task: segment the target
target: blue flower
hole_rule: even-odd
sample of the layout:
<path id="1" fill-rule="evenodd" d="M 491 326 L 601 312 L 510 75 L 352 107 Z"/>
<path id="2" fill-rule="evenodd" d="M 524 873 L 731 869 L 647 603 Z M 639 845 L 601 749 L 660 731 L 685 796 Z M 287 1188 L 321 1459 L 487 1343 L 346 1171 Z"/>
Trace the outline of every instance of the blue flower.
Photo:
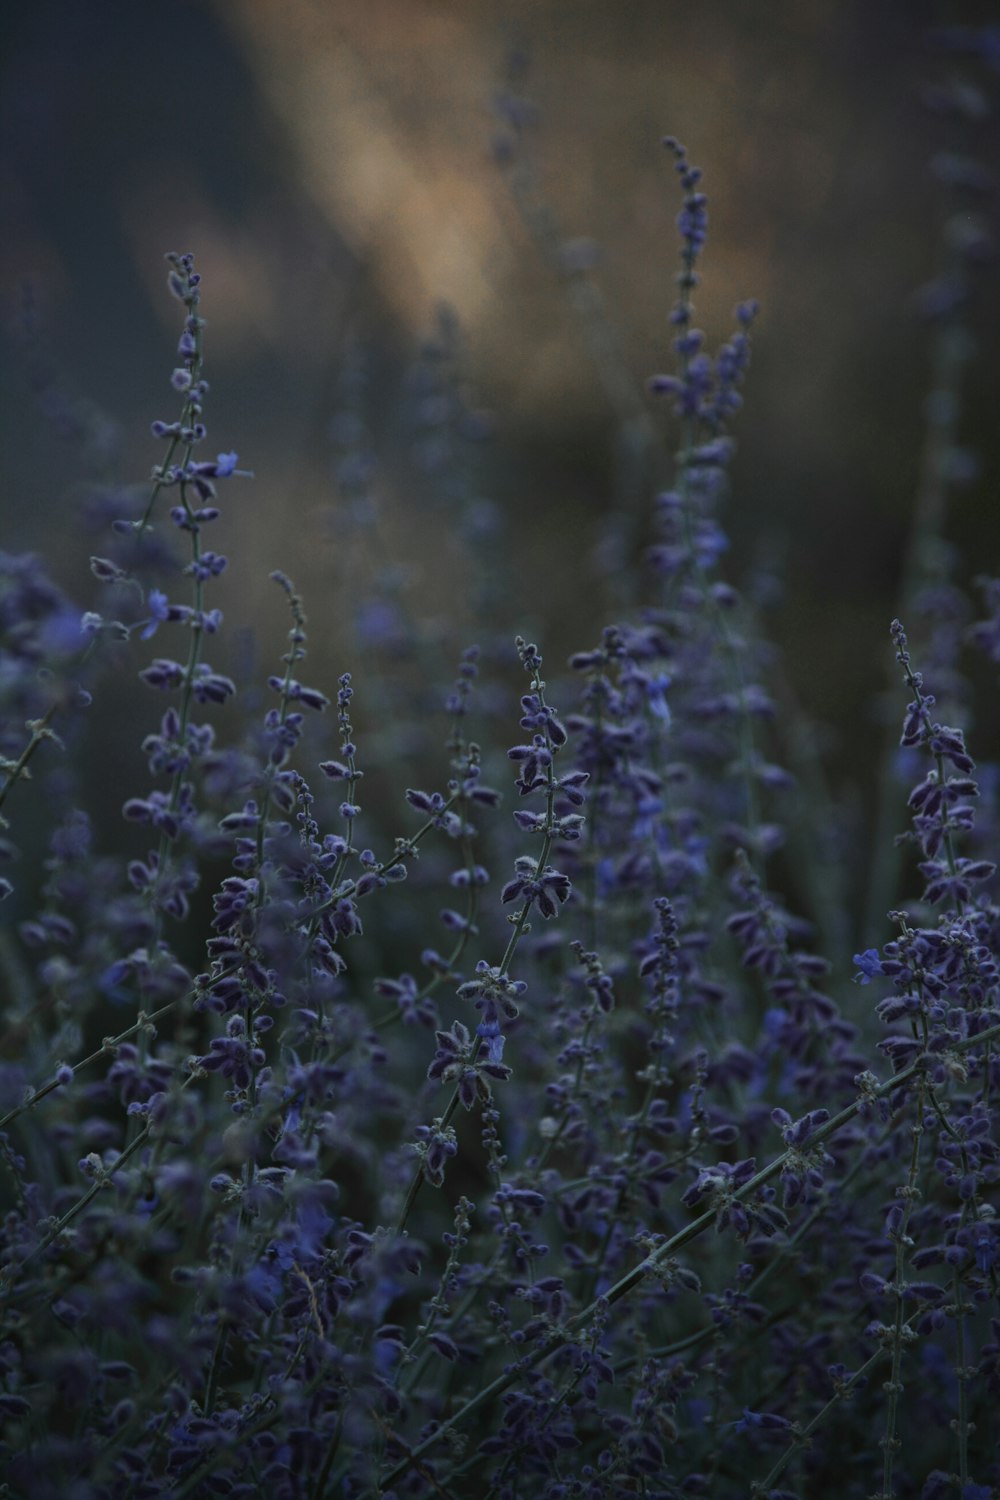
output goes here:
<path id="1" fill-rule="evenodd" d="M 481 1023 L 477 1026 L 477 1034 L 486 1043 L 488 1059 L 491 1063 L 500 1064 L 502 1060 L 505 1042 L 505 1036 L 501 1033 L 499 1025 L 495 1020 L 491 1022 Z"/>
<path id="2" fill-rule="evenodd" d="M 744 1406 L 742 1417 L 732 1424 L 735 1431 L 740 1432 L 756 1429 L 767 1431 L 784 1431 L 790 1428 L 791 1424 L 788 1419 L 776 1414 L 755 1412 Z"/>
<path id="3" fill-rule="evenodd" d="M 854 982 L 864 985 L 868 984 L 874 976 L 883 972 L 878 951 L 874 948 L 870 948 L 859 954 L 853 955 L 853 963 L 858 966 L 860 972 L 854 975 Z"/>
<path id="4" fill-rule="evenodd" d="M 672 683 L 669 676 L 663 673 L 658 673 L 650 678 L 647 688 L 647 703 L 651 713 L 669 727 L 671 720 L 670 710 L 666 698 L 666 692 Z"/>
<path id="5" fill-rule="evenodd" d="M 976 1233 L 974 1241 L 975 1259 L 977 1267 L 981 1274 L 987 1275 L 992 1267 L 996 1258 L 996 1251 L 989 1228 L 985 1225 L 981 1225 Z"/>
<path id="6" fill-rule="evenodd" d="M 150 589 L 147 599 L 147 603 L 150 610 L 150 616 L 141 633 L 141 639 L 146 640 L 153 636 L 161 624 L 167 620 L 169 607 L 167 596 L 161 590 Z"/>

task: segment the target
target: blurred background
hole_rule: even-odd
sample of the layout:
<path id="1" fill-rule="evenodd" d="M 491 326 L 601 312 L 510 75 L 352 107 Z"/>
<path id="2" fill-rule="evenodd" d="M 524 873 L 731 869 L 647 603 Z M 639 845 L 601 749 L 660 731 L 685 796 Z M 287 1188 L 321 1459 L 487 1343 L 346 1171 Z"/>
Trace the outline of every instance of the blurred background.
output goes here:
<path id="1" fill-rule="evenodd" d="M 180 311 L 165 289 L 164 251 L 194 251 L 204 278 L 210 453 L 235 448 L 256 479 L 227 485 L 213 545 L 235 560 L 218 591 L 232 641 L 252 626 L 267 671 L 284 647 L 284 603 L 266 575 L 279 565 L 306 595 L 315 663 L 307 677 L 330 691 L 338 671 L 364 672 L 366 650 L 405 654 L 407 620 L 420 617 L 448 663 L 469 643 L 466 573 L 440 493 L 451 429 L 443 395 L 461 395 L 464 478 L 479 542 L 504 548 L 503 583 L 489 603 L 498 638 L 535 632 L 553 665 L 596 641 L 616 602 L 607 578 L 609 518 L 631 507 L 641 534 L 647 500 L 669 477 L 670 416 L 644 393 L 647 376 L 668 366 L 679 189 L 660 137 L 674 133 L 704 169 L 711 225 L 695 319 L 715 342 L 729 332 L 733 303 L 754 295 L 761 303 L 727 521 L 733 545 L 726 571 L 764 607 L 793 692 L 824 733 L 835 780 L 864 789 L 890 653 L 888 640 L 921 472 L 936 312 L 947 302 L 947 267 L 962 259 L 961 419 L 948 465 L 946 529 L 960 579 L 998 565 L 995 343 L 1000 309 L 984 228 L 995 215 L 989 179 L 949 185 L 927 167 L 934 153 L 958 153 L 996 169 L 1000 38 L 990 32 L 977 60 L 927 47 L 928 27 L 989 21 L 991 6 L 777 0 L 767 6 L 672 0 L 439 0 L 165 0 L 41 0 L 4 7 L 0 190 L 4 200 L 3 549 L 43 549 L 69 594 L 100 608 L 86 557 L 106 550 L 92 527 L 102 493 L 141 482 L 159 456 L 148 423 L 177 412 L 169 381 Z M 360 598 L 359 531 L 392 598 Z"/>

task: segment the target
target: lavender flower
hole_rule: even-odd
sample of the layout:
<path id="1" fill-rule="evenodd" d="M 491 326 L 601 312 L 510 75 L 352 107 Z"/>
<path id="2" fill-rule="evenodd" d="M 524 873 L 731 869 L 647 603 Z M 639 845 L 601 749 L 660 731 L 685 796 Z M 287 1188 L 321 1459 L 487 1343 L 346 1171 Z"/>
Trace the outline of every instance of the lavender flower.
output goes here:
<path id="1" fill-rule="evenodd" d="M 52 827 L 19 888 L 0 876 L 17 914 L 0 947 L 8 995 L 0 1068 L 0 1466 L 17 1493 L 56 1497 L 491 1494 L 496 1500 L 804 1494 L 985 1497 L 1000 1478 L 987 1436 L 1000 1384 L 998 1137 L 1000 948 L 991 785 L 965 744 L 954 659 L 969 613 L 943 585 L 923 599 L 940 630 L 922 671 L 898 621 L 891 634 L 906 688 L 901 741 L 914 777 L 904 838 L 919 880 L 847 968 L 848 937 L 825 958 L 795 860 L 818 851 L 795 840 L 794 779 L 780 762 L 788 715 L 755 623 L 730 580 L 725 505 L 756 304 L 740 303 L 731 336 L 713 354 L 692 306 L 710 221 L 701 172 L 669 137 L 682 194 L 671 372 L 652 381 L 679 430 L 673 475 L 652 505 L 649 591 L 620 579 L 621 616 L 571 657 L 571 684 L 547 682 L 539 646 L 520 636 L 518 727 L 497 743 L 494 706 L 506 694 L 497 622 L 444 673 L 428 674 L 416 739 L 375 668 L 403 641 L 398 622 L 336 678 L 309 667 L 306 604 L 284 571 L 271 573 L 289 611 L 281 663 L 259 689 L 243 664 L 217 672 L 204 653 L 228 625 L 210 595 L 227 559 L 203 543 L 239 476 L 236 451 L 200 458 L 206 438 L 202 282 L 190 255 L 169 256 L 169 288 L 183 307 L 170 384 L 177 415 L 152 424 L 161 453 L 138 527 L 125 517 L 89 571 L 123 620 L 71 608 L 37 559 L 0 558 L 0 800 L 37 775 Z M 483 435 L 457 384 L 457 326 L 443 313 L 408 387 L 422 499 L 474 555 L 476 603 L 494 612 L 505 595 L 477 517 L 469 446 Z M 160 706 L 140 738 L 150 784 L 122 787 L 127 854 L 112 851 L 55 736 L 73 737 L 89 657 L 112 666 L 155 637 L 164 654 L 136 662 L 143 698 Z M 348 371 L 333 435 L 346 525 L 372 530 L 374 450 Z M 536 188 L 517 181 L 531 109 L 513 89 L 501 104 L 511 185 L 534 216 Z M 559 273 L 577 289 L 592 333 L 591 248 L 557 237 Z M 142 550 L 165 490 L 186 561 L 168 578 L 157 549 Z M 937 171 L 961 191 L 987 192 L 983 174 L 952 160 Z M 507 764 L 517 795 L 506 813 L 493 773 Z M 994 656 L 997 630 L 989 618 L 969 638 Z M 950 31 L 948 50 L 964 55 L 972 39 Z"/>

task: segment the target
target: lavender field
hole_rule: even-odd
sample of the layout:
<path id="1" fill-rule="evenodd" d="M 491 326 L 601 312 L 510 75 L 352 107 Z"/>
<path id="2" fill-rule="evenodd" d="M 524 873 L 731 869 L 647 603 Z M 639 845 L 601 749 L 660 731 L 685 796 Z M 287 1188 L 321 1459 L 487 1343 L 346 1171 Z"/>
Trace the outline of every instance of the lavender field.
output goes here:
<path id="1" fill-rule="evenodd" d="M 899 284 L 921 386 L 907 463 L 916 496 L 881 597 L 850 616 L 859 563 L 891 534 L 876 507 L 843 529 L 800 510 L 835 605 L 824 637 L 756 525 L 736 443 L 755 442 L 755 370 L 799 412 L 809 373 L 768 354 L 768 311 L 747 285 L 718 333 L 711 244 L 718 197 L 680 116 L 657 122 L 664 234 L 632 251 L 657 269 L 656 365 L 639 381 L 598 243 L 565 227 L 545 163 L 544 83 L 527 41 L 500 53 L 479 171 L 517 231 L 604 413 L 573 510 L 574 454 L 591 420 L 504 455 L 505 412 L 480 406 L 474 337 L 453 305 L 428 303 L 416 347 L 401 355 L 358 271 L 315 397 L 326 493 L 319 513 L 298 500 L 310 486 L 269 444 L 282 381 L 240 384 L 230 311 L 218 319 L 239 401 L 213 366 L 213 254 L 223 303 L 234 294 L 217 244 L 173 243 L 145 267 L 171 331 L 141 342 L 110 312 L 123 366 L 160 392 L 140 431 L 124 435 L 96 394 L 119 353 L 98 345 L 68 374 L 44 279 L 19 266 L 10 328 L 39 458 L 16 469 L 0 558 L 0 1490 L 10 1500 L 103 1500 L 266 1495 L 272 1500 L 618 1500 L 987 1500 L 1000 1494 L 1000 909 L 998 898 L 1000 569 L 982 381 L 990 381 L 997 28 L 913 26 L 939 219 L 920 285 Z M 809 446 L 800 424 L 784 448 L 758 441 L 750 473 L 780 476 Z M 39 483 L 59 441 L 77 469 L 61 498 Z M 861 400 L 844 427 L 883 419 Z M 869 332 L 852 343 L 861 390 Z"/>

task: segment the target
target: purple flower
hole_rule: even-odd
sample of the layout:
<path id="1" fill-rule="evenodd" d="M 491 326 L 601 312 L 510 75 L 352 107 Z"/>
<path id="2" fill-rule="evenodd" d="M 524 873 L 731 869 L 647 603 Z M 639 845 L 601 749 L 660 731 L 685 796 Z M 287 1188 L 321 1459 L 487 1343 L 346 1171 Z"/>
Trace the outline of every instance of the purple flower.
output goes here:
<path id="1" fill-rule="evenodd" d="M 515 862 L 516 877 L 503 887 L 500 900 L 506 904 L 522 896 L 528 905 L 536 904 L 540 913 L 546 919 L 556 917 L 559 905 L 565 903 L 572 891 L 572 886 L 568 876 L 547 865 L 541 872 L 537 872 L 536 861 L 529 856 L 519 856 Z"/>
<path id="2" fill-rule="evenodd" d="M 266 1060 L 265 1054 L 261 1048 L 250 1041 L 245 1035 L 242 1017 L 233 1015 L 227 1023 L 227 1035 L 212 1039 L 209 1054 L 199 1059 L 199 1066 L 210 1071 L 218 1071 L 230 1080 L 237 1089 L 245 1089 L 249 1087 L 256 1069 L 262 1068 Z"/>

